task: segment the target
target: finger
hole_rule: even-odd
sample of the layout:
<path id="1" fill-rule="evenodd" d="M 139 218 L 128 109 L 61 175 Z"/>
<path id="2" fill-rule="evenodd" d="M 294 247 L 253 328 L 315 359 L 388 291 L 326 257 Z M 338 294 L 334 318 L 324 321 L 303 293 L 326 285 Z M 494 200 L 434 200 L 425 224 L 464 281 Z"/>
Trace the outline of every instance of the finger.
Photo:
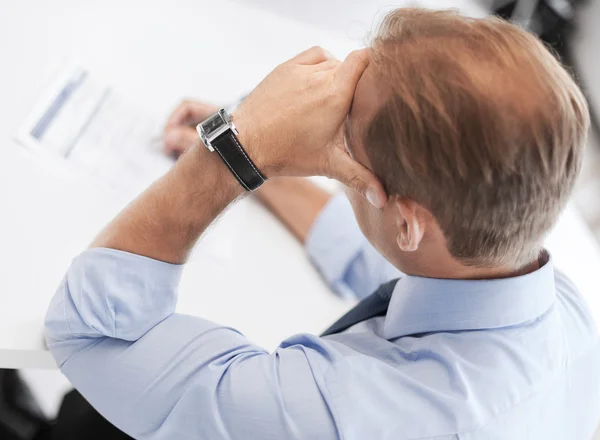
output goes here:
<path id="1" fill-rule="evenodd" d="M 165 129 L 182 125 L 195 125 L 202 121 L 211 114 L 219 110 L 219 107 L 213 105 L 195 101 L 184 101 L 176 108 L 168 119 L 166 123 Z"/>
<path id="2" fill-rule="evenodd" d="M 368 169 L 354 160 L 350 156 L 340 149 L 334 149 L 330 161 L 330 175 L 334 178 L 358 193 L 362 195 L 376 208 L 381 209 L 384 207 L 387 201 L 387 196 L 382 184 L 376 176 Z"/>
<path id="3" fill-rule="evenodd" d="M 339 60 L 335 59 L 332 59 L 325 61 L 315 65 L 315 68 L 320 71 L 330 70 L 338 67 L 343 63 Z"/>
<path id="4" fill-rule="evenodd" d="M 181 154 L 186 150 L 197 142 L 199 138 L 195 129 L 185 126 L 181 126 L 177 127 L 173 127 L 165 131 L 164 136 L 164 149 L 167 154 Z"/>
<path id="5" fill-rule="evenodd" d="M 318 64 L 328 60 L 335 59 L 329 52 L 318 46 L 314 46 L 309 49 L 302 52 L 290 60 L 292 62 L 295 64 L 310 65 Z"/>
<path id="6" fill-rule="evenodd" d="M 339 67 L 335 76 L 335 81 L 342 90 L 343 93 L 353 94 L 357 84 L 360 78 L 367 67 L 370 59 L 368 49 L 364 49 L 360 50 L 357 50 L 350 53 Z"/>

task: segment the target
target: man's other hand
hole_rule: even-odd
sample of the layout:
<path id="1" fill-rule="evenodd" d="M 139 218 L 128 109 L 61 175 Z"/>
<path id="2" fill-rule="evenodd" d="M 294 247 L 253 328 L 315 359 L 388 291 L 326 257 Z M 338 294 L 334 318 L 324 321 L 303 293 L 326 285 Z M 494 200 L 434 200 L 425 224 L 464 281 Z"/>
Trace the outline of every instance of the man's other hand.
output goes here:
<path id="1" fill-rule="evenodd" d="M 324 175 L 336 179 L 366 197 L 371 203 L 380 208 L 385 204 L 386 195 L 382 185 L 372 172 L 351 158 L 344 148 L 343 125 L 350 108 L 357 83 L 368 64 L 369 58 L 366 50 L 352 52 L 344 62 L 334 59 L 321 47 L 313 47 L 277 67 L 265 78 L 233 113 L 233 119 L 239 131 L 240 140 L 262 172 L 268 177 Z"/>
<path id="2" fill-rule="evenodd" d="M 175 109 L 168 119 L 165 126 L 163 136 L 165 154 L 179 156 L 197 141 L 198 135 L 195 128 L 197 124 L 201 122 L 211 115 L 218 111 L 219 107 L 213 105 L 191 100 L 185 100 Z"/>

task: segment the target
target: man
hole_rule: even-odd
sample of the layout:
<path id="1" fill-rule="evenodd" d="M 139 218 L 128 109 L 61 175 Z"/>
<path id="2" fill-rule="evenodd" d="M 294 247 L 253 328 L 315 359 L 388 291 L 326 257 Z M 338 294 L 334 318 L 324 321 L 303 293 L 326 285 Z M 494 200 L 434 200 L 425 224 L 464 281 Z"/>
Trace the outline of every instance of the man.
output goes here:
<path id="1" fill-rule="evenodd" d="M 387 15 L 370 49 L 353 53 L 341 64 L 316 47 L 275 68 L 232 115 L 239 134 L 222 138 L 205 135 L 224 129 L 228 116 L 210 118 L 200 132 L 213 153 L 196 141 L 172 169 L 120 214 L 74 262 L 50 305 L 46 321 L 48 346 L 67 377 L 101 414 L 131 436 L 146 439 L 290 438 L 413 439 L 590 439 L 600 416 L 600 344 L 591 316 L 573 285 L 554 268 L 541 243 L 567 201 L 578 171 L 589 121 L 585 100 L 567 73 L 537 40 L 511 25 L 495 19 L 473 20 L 452 13 L 405 9 Z M 237 331 L 200 318 L 174 314 L 180 269 L 196 239 L 229 204 L 261 184 L 264 177 L 274 180 L 261 196 L 307 244 L 317 266 L 338 292 L 354 292 L 364 300 L 319 337 L 306 334 L 291 336 L 271 355 L 248 341 Z M 362 233 L 395 270 L 363 242 L 340 199 L 332 199 L 307 184 L 277 178 L 320 174 L 335 178 L 350 186 L 348 196 Z M 184 136 L 175 116 L 167 130 L 166 139 Z M 386 281 L 373 295 L 365 296 L 381 281 Z"/>

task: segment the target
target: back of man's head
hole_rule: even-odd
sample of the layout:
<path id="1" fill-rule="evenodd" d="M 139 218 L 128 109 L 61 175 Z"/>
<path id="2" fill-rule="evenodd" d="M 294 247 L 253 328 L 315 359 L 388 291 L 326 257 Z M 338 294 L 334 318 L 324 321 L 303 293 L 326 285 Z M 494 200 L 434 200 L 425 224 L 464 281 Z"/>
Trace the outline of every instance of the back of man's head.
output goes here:
<path id="1" fill-rule="evenodd" d="M 534 259 L 547 232 L 551 229 L 571 192 L 579 169 L 589 123 L 588 109 L 584 97 L 569 75 L 547 49 L 533 36 L 515 26 L 496 18 L 474 19 L 463 17 L 454 12 L 411 9 L 399 9 L 386 16 L 373 42 L 371 68 L 376 72 L 379 87 L 385 91 L 386 100 L 364 131 L 363 144 L 374 171 L 382 180 L 389 194 L 408 198 L 426 208 L 435 218 L 444 234 L 450 254 L 464 264 L 475 266 L 503 265 L 517 267 Z"/>

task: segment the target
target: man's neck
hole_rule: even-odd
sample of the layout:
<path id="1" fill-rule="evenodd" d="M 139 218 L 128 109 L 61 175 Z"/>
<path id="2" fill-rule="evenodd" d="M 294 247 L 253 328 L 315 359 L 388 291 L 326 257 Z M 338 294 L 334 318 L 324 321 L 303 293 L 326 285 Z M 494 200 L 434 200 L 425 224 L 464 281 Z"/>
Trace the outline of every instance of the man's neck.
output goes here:
<path id="1" fill-rule="evenodd" d="M 452 279 L 492 279 L 513 277 L 527 274 L 539 269 L 541 265 L 537 259 L 517 269 L 506 266 L 485 267 L 466 265 L 454 258 L 447 251 L 434 253 L 426 252 L 414 253 L 410 255 L 410 260 L 401 262 L 400 268 L 405 274 L 431 278 Z"/>

